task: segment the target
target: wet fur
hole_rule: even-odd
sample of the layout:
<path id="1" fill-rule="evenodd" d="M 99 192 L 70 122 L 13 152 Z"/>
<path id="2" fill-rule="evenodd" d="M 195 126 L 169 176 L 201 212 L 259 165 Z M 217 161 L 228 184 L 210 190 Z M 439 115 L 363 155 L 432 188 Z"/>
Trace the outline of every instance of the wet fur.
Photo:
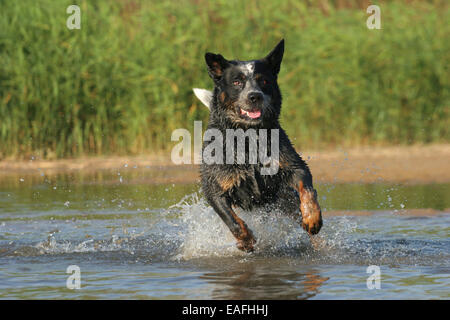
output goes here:
<path id="1" fill-rule="evenodd" d="M 209 203 L 227 225 L 238 241 L 238 248 L 251 252 L 257 239 L 232 209 L 237 207 L 247 210 L 275 203 L 281 203 L 286 213 L 301 218 L 300 203 L 302 195 L 308 193 L 318 205 L 313 187 L 311 173 L 307 165 L 294 149 L 287 135 L 278 122 L 281 109 L 282 98 L 277 82 L 277 77 L 284 50 L 284 41 L 281 41 L 273 51 L 266 57 L 262 59 L 249 61 L 227 60 L 220 55 L 206 54 L 205 58 L 208 66 L 209 73 L 214 82 L 215 86 L 210 104 L 210 117 L 207 129 L 217 129 L 226 137 L 226 129 L 256 129 L 279 129 L 279 171 L 273 175 L 261 175 L 262 164 L 258 160 L 258 164 L 248 164 L 248 143 L 246 143 L 246 164 L 209 164 L 203 163 L 201 167 L 201 177 L 202 189 Z M 246 100 L 246 95 L 252 91 L 261 92 L 263 98 L 257 105 L 263 111 L 260 119 L 250 119 L 240 116 L 240 109 L 251 110 L 255 106 Z M 322 224 L 319 206 L 319 219 L 312 228 L 303 226 L 312 234 L 318 232 Z M 238 91 L 235 80 L 241 76 L 246 81 Z M 268 130 L 268 140 L 267 145 L 270 153 L 270 130 Z M 212 142 L 204 141 L 203 150 Z M 225 139 L 222 154 L 226 154 Z"/>

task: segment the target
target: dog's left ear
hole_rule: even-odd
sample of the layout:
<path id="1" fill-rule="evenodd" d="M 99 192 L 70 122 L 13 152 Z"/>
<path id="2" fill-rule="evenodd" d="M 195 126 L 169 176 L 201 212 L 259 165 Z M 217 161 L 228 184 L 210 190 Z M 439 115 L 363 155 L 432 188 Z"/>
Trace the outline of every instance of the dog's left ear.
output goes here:
<path id="1" fill-rule="evenodd" d="M 208 67 L 208 72 L 211 77 L 214 81 L 220 80 L 225 70 L 229 65 L 229 62 L 221 55 L 219 54 L 207 53 L 205 55 L 205 60 Z"/>
<path id="2" fill-rule="evenodd" d="M 284 52 L 284 39 L 282 39 L 277 45 L 263 60 L 264 61 L 269 64 L 269 65 L 272 69 L 272 70 L 275 76 L 279 73 L 282 60 Z"/>

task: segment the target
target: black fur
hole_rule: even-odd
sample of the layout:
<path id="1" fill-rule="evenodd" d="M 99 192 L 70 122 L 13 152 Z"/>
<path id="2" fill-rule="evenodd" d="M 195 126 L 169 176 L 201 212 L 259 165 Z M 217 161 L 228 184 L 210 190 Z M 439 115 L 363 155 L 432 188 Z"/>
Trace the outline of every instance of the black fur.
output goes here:
<path id="1" fill-rule="evenodd" d="M 258 160 L 258 164 L 248 164 L 248 142 L 245 151 L 245 164 L 211 164 L 203 163 L 201 167 L 202 189 L 209 203 L 223 220 L 237 239 L 239 249 L 251 251 L 256 240 L 252 233 L 234 211 L 232 207 L 239 207 L 246 210 L 278 202 L 282 199 L 285 203 L 284 207 L 291 215 L 294 207 L 295 214 L 300 218 L 300 199 L 305 191 L 305 199 L 312 199 L 312 206 L 317 205 L 319 211 L 316 215 L 314 223 L 303 223 L 304 228 L 312 234 L 319 232 L 322 224 L 320 209 L 318 205 L 310 171 L 307 165 L 294 149 L 287 135 L 279 124 L 282 98 L 277 82 L 277 78 L 284 51 L 284 40 L 282 40 L 269 55 L 262 59 L 249 61 L 227 60 L 219 54 L 206 53 L 205 58 L 209 73 L 215 84 L 212 101 L 208 129 L 218 129 L 225 138 L 227 129 L 255 129 L 257 134 L 260 129 L 279 129 L 279 171 L 273 175 L 261 175 L 262 164 Z M 271 136 L 268 130 L 268 149 L 270 155 Z M 203 144 L 203 150 L 212 142 L 206 140 Z M 226 155 L 226 146 L 224 138 L 223 154 Z M 235 149 L 234 160 L 238 155 Z M 245 70 L 252 70 L 246 74 Z M 306 198 L 307 193 L 312 196 Z"/>

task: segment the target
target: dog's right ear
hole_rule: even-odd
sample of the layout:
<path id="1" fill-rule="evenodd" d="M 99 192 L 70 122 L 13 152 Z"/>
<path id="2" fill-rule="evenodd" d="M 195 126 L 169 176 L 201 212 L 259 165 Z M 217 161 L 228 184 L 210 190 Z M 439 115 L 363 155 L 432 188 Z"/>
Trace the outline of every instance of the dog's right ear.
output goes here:
<path id="1" fill-rule="evenodd" d="M 280 67 L 284 52 L 284 39 L 282 39 L 277 45 L 277 46 L 262 60 L 267 62 L 272 69 L 274 75 L 278 75 L 279 71 L 280 71 Z"/>
<path id="2" fill-rule="evenodd" d="M 219 54 L 207 53 L 205 55 L 205 60 L 208 67 L 208 72 L 211 78 L 215 81 L 220 80 L 225 70 L 229 65 L 229 62 L 221 55 Z"/>

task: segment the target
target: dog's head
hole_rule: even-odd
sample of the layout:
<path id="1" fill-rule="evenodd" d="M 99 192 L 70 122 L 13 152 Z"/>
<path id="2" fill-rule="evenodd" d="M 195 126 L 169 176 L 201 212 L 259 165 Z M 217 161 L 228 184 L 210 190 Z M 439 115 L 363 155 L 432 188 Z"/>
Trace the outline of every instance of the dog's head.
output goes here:
<path id="1" fill-rule="evenodd" d="M 220 54 L 206 53 L 205 58 L 208 68 L 208 72 L 215 84 L 216 105 L 211 110 L 211 112 L 218 112 L 220 117 L 225 117 L 237 127 L 254 127 L 263 126 L 278 121 L 281 105 L 281 96 L 277 82 L 277 76 L 279 72 L 284 50 L 284 40 L 281 40 L 279 44 L 263 59 L 249 61 L 227 60 Z"/>

